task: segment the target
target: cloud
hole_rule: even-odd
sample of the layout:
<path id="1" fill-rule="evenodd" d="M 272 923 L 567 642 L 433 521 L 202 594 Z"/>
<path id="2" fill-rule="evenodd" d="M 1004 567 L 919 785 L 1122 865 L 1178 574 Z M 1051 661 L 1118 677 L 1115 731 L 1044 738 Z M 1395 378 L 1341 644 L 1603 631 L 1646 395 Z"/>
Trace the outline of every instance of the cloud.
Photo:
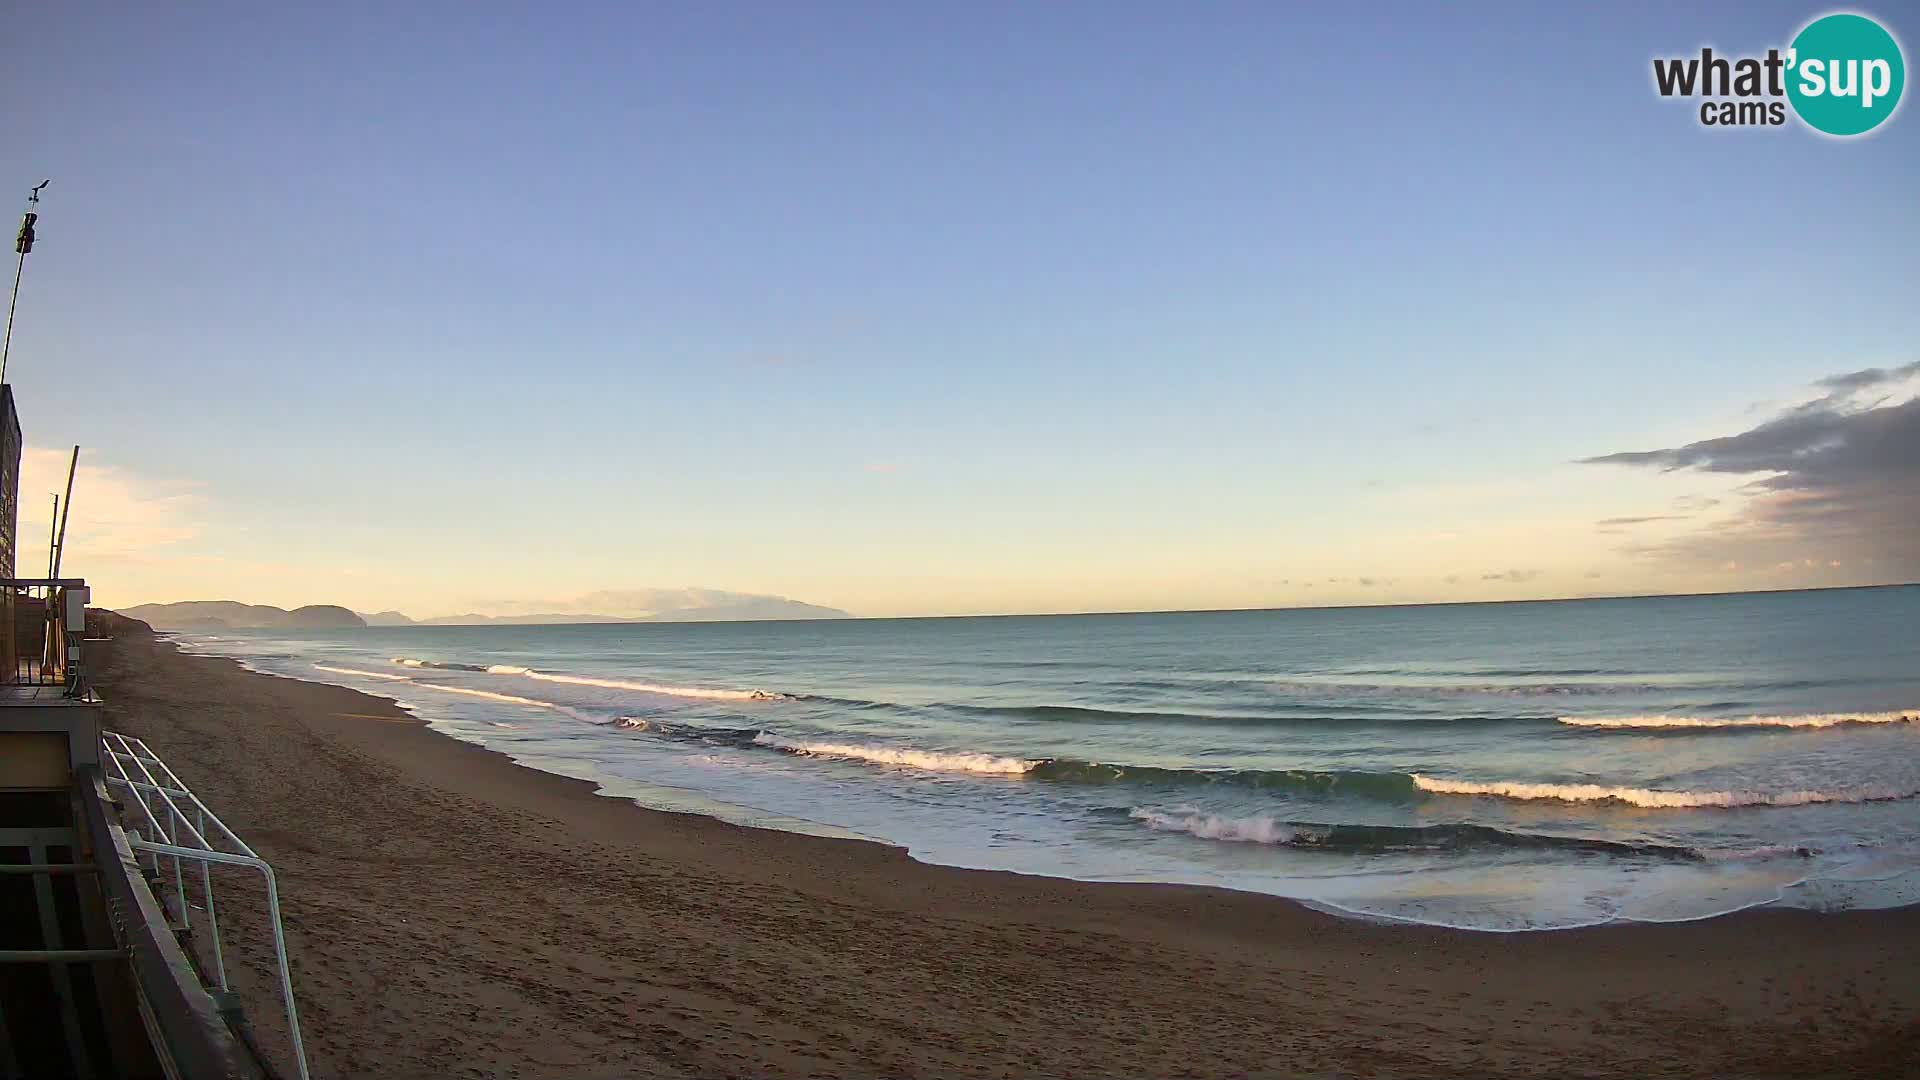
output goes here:
<path id="1" fill-rule="evenodd" d="M 1510 569 L 1503 571 L 1483 574 L 1480 580 L 1491 582 L 1523 583 L 1531 580 L 1539 576 L 1541 572 L 1536 570 Z"/>
<path id="2" fill-rule="evenodd" d="M 1720 504 L 1720 499 L 1702 495 L 1687 495 L 1677 497 L 1672 500 L 1672 508 L 1681 515 L 1703 512 Z"/>
<path id="3" fill-rule="evenodd" d="M 1614 517 L 1600 520 L 1597 524 L 1604 530 L 1613 530 L 1624 527 L 1662 521 L 1683 520 L 1683 515 L 1650 515 L 1646 516 Z"/>
<path id="4" fill-rule="evenodd" d="M 1668 448 L 1622 452 L 1585 459 L 1583 463 L 1754 476 L 1742 489 L 1748 501 L 1734 516 L 1667 543 L 1627 550 L 1705 565 L 1769 565 L 1812 558 L 1818 566 L 1873 558 L 1890 579 L 1912 580 L 1920 574 L 1920 414 L 1920 361 L 1894 368 L 1872 368 L 1830 376 L 1814 384 L 1826 393 L 1783 411 L 1747 431 Z"/>
<path id="5" fill-rule="evenodd" d="M 169 547 L 198 537 L 202 500 L 194 485 L 166 483 L 113 464 L 94 462 L 83 449 L 74 478 L 62 575 L 85 577 L 94 561 L 151 561 Z M 16 544 L 16 575 L 29 577 L 44 573 L 52 510 L 51 493 L 64 493 L 71 449 L 25 447 L 22 452 Z"/>

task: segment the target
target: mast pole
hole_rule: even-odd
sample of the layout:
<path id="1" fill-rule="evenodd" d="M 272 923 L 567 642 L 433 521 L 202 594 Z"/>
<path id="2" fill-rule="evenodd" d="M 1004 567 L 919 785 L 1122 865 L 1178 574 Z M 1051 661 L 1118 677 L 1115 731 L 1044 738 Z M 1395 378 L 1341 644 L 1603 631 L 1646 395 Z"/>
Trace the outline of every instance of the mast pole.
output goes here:
<path id="1" fill-rule="evenodd" d="M 62 503 L 57 538 L 54 548 L 54 560 L 51 577 L 55 579 L 59 577 L 60 562 L 63 554 L 67 517 L 70 513 L 73 484 L 80 448 L 77 444 L 73 449 L 66 489 L 65 498 Z"/>
<path id="2" fill-rule="evenodd" d="M 4 343 L 0 343 L 0 384 L 4 384 L 7 361 L 10 356 L 10 341 L 21 280 L 23 272 L 25 255 L 30 252 L 34 238 L 34 225 L 38 215 L 33 209 L 40 200 L 40 193 L 51 181 L 44 180 L 29 191 L 28 206 L 16 241 L 17 261 L 5 331 Z"/>

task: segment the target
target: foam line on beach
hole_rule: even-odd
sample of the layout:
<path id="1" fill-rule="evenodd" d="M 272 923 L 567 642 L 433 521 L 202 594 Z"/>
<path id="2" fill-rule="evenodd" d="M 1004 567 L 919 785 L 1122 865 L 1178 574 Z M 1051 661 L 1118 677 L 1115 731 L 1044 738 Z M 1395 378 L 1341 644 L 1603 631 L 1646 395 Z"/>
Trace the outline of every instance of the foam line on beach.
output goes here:
<path id="1" fill-rule="evenodd" d="M 1920 710 L 1865 713 L 1833 713 L 1790 715 L 1760 715 L 1726 718 L 1662 715 L 1648 715 L 1609 717 L 1558 717 L 1559 724 L 1585 728 L 1659 730 L 1765 728 L 1818 729 L 1857 725 L 1899 724 L 1920 724 Z"/>

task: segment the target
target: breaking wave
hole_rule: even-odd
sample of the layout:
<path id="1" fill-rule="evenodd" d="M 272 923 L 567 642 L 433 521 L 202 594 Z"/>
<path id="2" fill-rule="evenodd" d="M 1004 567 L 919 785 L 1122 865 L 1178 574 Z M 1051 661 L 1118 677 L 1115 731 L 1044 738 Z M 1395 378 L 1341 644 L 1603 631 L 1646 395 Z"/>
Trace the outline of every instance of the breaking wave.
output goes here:
<path id="1" fill-rule="evenodd" d="M 489 670 L 488 665 L 481 665 L 439 661 L 402 657 L 393 657 L 392 662 L 398 665 L 415 668 L 485 672 Z"/>
<path id="2" fill-rule="evenodd" d="M 962 703 L 939 706 L 956 712 L 1017 720 L 1068 723 L 1149 723 L 1237 726 L 1361 726 L 1369 724 L 1520 725 L 1551 723 L 1551 716 L 1527 716 L 1511 717 L 1471 715 L 1439 719 L 1380 716 L 1381 707 L 1319 703 L 1312 707 L 1319 715 L 1276 716 L 1271 713 L 1217 713 L 1127 709 L 1069 705 L 985 706 Z"/>
<path id="3" fill-rule="evenodd" d="M 510 673 L 539 681 L 601 688 L 620 689 L 679 697 L 717 700 L 744 701 L 788 700 L 787 695 L 759 690 L 742 690 L 683 687 L 632 681 L 557 674 L 521 668 Z"/>
<path id="4" fill-rule="evenodd" d="M 1261 815 L 1237 817 L 1180 808 L 1167 811 L 1135 806 L 1128 815 L 1155 831 L 1183 833 L 1207 840 L 1253 843 L 1346 853 L 1439 852 L 1495 848 L 1588 851 L 1610 854 L 1692 860 L 1707 859 L 1706 853 L 1687 847 L 1508 831 L 1488 826 L 1459 823 L 1412 826 L 1373 825 L 1292 821 Z M 1806 854 L 1792 849 L 1782 849 L 1779 854 Z"/>
<path id="5" fill-rule="evenodd" d="M 907 748 L 807 740 L 793 740 L 762 731 L 755 735 L 752 743 L 796 755 L 850 759 L 885 765 L 902 766 L 930 771 L 1006 775 L 1024 775 L 1038 763 L 1031 760 L 978 753 L 930 751 Z"/>
<path id="6" fill-rule="evenodd" d="M 1595 784 L 1452 780 L 1412 773 L 1351 770 L 1215 770 L 1126 765 L 1065 758 L 1025 758 L 985 752 L 790 737 L 757 728 L 731 729 L 672 723 L 653 718 L 624 716 L 612 721 L 614 727 L 711 745 L 775 750 L 797 756 L 835 759 L 937 772 L 1017 777 L 1039 782 L 1163 790 L 1217 786 L 1318 799 L 1348 797 L 1380 802 L 1407 803 L 1430 797 L 1487 797 L 1526 801 L 1617 804 L 1656 809 L 1760 807 L 1893 801 L 1920 797 L 1920 791 L 1889 788 L 1864 788 L 1852 790 L 1724 791 L 1662 790 Z"/>
<path id="7" fill-rule="evenodd" d="M 1558 717 L 1559 724 L 1578 727 L 1608 729 L 1677 730 L 1704 729 L 1785 728 L 1814 729 L 1856 725 L 1893 724 L 1920 724 L 1920 710 L 1872 713 L 1840 713 L 1764 716 L 1757 715 L 1740 718 L 1724 718 L 1660 715 L 1608 717 Z"/>
<path id="8" fill-rule="evenodd" d="M 408 676 L 326 665 L 315 663 L 314 667 L 320 671 L 404 683 L 417 687 L 529 707 L 577 715 L 574 710 L 557 703 L 474 688 L 419 681 Z M 429 667 L 445 667 L 450 666 L 422 662 L 408 666 Z"/>
<path id="9" fill-rule="evenodd" d="M 416 682 L 411 685 L 450 693 L 572 714 L 574 710 L 560 704 L 529 698 L 466 687 L 460 687 L 434 683 Z"/>
<path id="10" fill-rule="evenodd" d="M 1667 808 L 1795 806 L 1823 803 L 1858 803 L 1902 800 L 1916 797 L 1920 792 L 1882 788 L 1868 788 L 1849 791 L 1802 790 L 1774 792 L 1752 791 L 1693 791 L 1661 790 L 1588 784 L 1563 784 L 1496 781 L 1488 782 L 1436 779 L 1413 773 L 1410 778 L 1417 790 L 1433 794 L 1506 798 L 1517 800 L 1546 800 L 1568 802 L 1615 802 L 1646 808 Z"/>
<path id="11" fill-rule="evenodd" d="M 618 689 L 696 699 L 749 701 L 788 700 L 788 696 L 759 690 L 738 690 L 675 686 L 633 681 L 543 672 L 521 665 L 496 664 L 486 665 L 403 657 L 393 657 L 392 662 L 398 665 L 416 668 L 453 670 L 522 677 L 544 682 L 611 689 Z"/>

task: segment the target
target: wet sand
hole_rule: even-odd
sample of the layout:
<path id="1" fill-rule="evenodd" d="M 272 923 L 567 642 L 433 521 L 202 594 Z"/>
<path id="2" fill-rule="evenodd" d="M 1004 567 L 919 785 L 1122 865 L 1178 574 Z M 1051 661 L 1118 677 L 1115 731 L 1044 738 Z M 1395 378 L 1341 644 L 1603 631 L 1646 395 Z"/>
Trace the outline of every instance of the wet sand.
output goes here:
<path id="1" fill-rule="evenodd" d="M 307 1050 L 317 1077 L 1885 1077 L 1920 1076 L 1920 909 L 1834 914 L 1759 910 L 1698 923 L 1497 935 L 1345 921 L 1275 898 L 1194 887 L 1084 883 L 924 865 L 885 845 L 741 828 L 704 817 L 650 811 L 434 732 L 389 701 L 350 690 L 249 673 L 229 660 L 181 655 L 162 642 L 127 633 L 89 648 L 89 662 L 117 729 L 142 737 L 278 870 Z M 228 960 L 260 1042 L 291 1076 L 257 887 L 231 871 L 217 885 Z"/>

